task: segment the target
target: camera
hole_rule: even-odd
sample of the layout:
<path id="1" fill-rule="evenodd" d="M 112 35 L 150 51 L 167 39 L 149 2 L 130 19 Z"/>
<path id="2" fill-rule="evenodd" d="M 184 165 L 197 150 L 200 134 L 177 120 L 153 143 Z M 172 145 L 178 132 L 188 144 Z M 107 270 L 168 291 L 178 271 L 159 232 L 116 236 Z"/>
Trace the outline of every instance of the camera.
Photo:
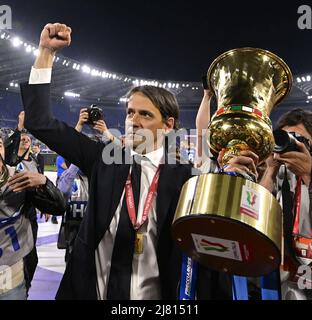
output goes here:
<path id="1" fill-rule="evenodd" d="M 94 104 L 93 104 L 87 109 L 88 115 L 88 121 L 86 123 L 93 126 L 96 121 L 103 119 L 103 113 L 102 109 L 101 109 Z"/>
<path id="2" fill-rule="evenodd" d="M 280 129 L 278 129 L 273 131 L 273 133 L 275 141 L 275 145 L 273 151 L 273 152 L 278 153 L 283 153 L 293 151 L 299 151 L 297 147 L 296 140 L 303 143 L 309 151 L 311 155 L 312 151 L 308 139 L 295 132 L 288 132 L 284 130 Z"/>

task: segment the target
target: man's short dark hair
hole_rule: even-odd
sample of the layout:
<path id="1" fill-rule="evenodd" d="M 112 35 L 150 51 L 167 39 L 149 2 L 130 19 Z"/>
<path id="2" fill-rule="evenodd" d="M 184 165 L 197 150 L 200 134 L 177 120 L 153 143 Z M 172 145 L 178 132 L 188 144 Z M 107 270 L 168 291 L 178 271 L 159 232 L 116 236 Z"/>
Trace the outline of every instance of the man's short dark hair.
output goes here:
<path id="1" fill-rule="evenodd" d="M 145 85 L 143 86 L 139 86 L 135 87 L 128 92 L 127 95 L 128 100 L 133 94 L 137 93 L 141 93 L 147 97 L 159 110 L 162 116 L 163 121 L 165 121 L 172 116 L 174 119 L 174 129 L 178 131 L 179 125 L 179 106 L 176 97 L 169 91 L 163 88 L 158 87 L 154 86 Z"/>
<path id="2" fill-rule="evenodd" d="M 299 124 L 302 124 L 310 135 L 312 138 L 312 112 L 304 110 L 300 108 L 296 108 L 296 109 L 290 111 L 282 115 L 279 119 L 277 123 L 277 128 L 281 129 L 287 126 L 295 126 Z"/>

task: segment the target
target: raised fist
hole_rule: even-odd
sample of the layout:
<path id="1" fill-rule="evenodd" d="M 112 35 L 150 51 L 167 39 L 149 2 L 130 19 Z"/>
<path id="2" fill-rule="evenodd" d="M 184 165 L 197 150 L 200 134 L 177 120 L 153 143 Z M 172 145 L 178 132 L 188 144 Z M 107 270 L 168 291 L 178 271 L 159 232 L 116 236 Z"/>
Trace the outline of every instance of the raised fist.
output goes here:
<path id="1" fill-rule="evenodd" d="M 41 34 L 40 39 L 39 47 L 42 48 L 46 48 L 52 51 L 57 51 L 69 46 L 71 42 L 71 32 L 72 32 L 71 28 L 67 26 L 64 24 L 56 23 L 52 24 L 50 23 L 45 26 Z"/>

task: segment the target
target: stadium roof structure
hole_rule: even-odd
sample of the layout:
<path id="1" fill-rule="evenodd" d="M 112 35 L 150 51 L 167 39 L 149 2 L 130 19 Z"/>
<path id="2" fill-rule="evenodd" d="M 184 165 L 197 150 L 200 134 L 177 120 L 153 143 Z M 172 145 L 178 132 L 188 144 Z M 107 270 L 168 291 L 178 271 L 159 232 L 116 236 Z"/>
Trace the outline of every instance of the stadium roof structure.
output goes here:
<path id="1" fill-rule="evenodd" d="M 135 85 L 148 84 L 160 86 L 168 89 L 175 94 L 182 109 L 185 108 L 198 108 L 202 97 L 202 86 L 200 82 L 187 82 L 136 78 L 135 76 L 116 73 L 79 62 L 59 54 L 57 54 L 55 60 L 55 65 L 52 78 L 53 84 L 51 91 L 52 97 L 58 99 L 69 99 L 93 103 L 116 105 L 124 101 L 125 94 Z M 0 90 L 5 90 L 15 92 L 19 92 L 19 83 L 28 80 L 30 69 L 38 52 L 36 45 L 21 39 L 9 31 L 4 30 L 0 32 Z M 310 75 L 307 74 L 303 75 L 294 75 L 294 83 L 290 94 L 277 109 L 279 114 L 295 107 L 299 107 L 307 109 L 311 108 L 312 100 L 312 83 Z"/>

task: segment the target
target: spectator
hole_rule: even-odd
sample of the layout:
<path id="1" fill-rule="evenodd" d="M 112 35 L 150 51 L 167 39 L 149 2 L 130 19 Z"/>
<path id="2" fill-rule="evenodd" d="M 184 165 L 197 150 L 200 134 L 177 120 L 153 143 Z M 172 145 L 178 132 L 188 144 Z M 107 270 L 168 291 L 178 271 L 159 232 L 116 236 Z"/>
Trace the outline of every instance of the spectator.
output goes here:
<path id="1" fill-rule="evenodd" d="M 311 155 L 312 151 L 312 112 L 301 109 L 295 109 L 281 116 L 276 126 L 290 133 L 295 137 L 295 150 L 288 151 L 281 153 L 275 153 L 267 160 L 267 167 L 262 177 L 261 184 L 276 195 L 283 209 L 284 231 L 284 260 L 283 271 L 281 272 L 282 280 L 282 298 L 286 300 L 312 300 L 312 291 L 299 286 L 299 284 L 306 283 L 311 289 L 312 281 L 311 277 L 306 279 L 302 272 L 298 273 L 298 269 L 301 265 L 307 268 L 312 268 L 312 186 L 311 181 L 312 163 L 312 159 Z M 307 272 L 307 274 L 312 274 L 312 272 Z"/>
<path id="2" fill-rule="evenodd" d="M 0 201 L 0 284 L 0 300 L 25 300 L 27 297 L 27 290 L 25 282 L 27 279 L 24 266 L 24 259 L 32 250 L 34 246 L 34 238 L 31 225 L 27 215 L 30 207 L 35 207 L 53 214 L 58 214 L 64 212 L 65 208 L 65 202 L 63 196 L 47 178 L 41 174 L 27 171 L 20 172 L 4 163 L 5 150 L 2 138 L 0 138 L 0 187 L 2 195 Z"/>

